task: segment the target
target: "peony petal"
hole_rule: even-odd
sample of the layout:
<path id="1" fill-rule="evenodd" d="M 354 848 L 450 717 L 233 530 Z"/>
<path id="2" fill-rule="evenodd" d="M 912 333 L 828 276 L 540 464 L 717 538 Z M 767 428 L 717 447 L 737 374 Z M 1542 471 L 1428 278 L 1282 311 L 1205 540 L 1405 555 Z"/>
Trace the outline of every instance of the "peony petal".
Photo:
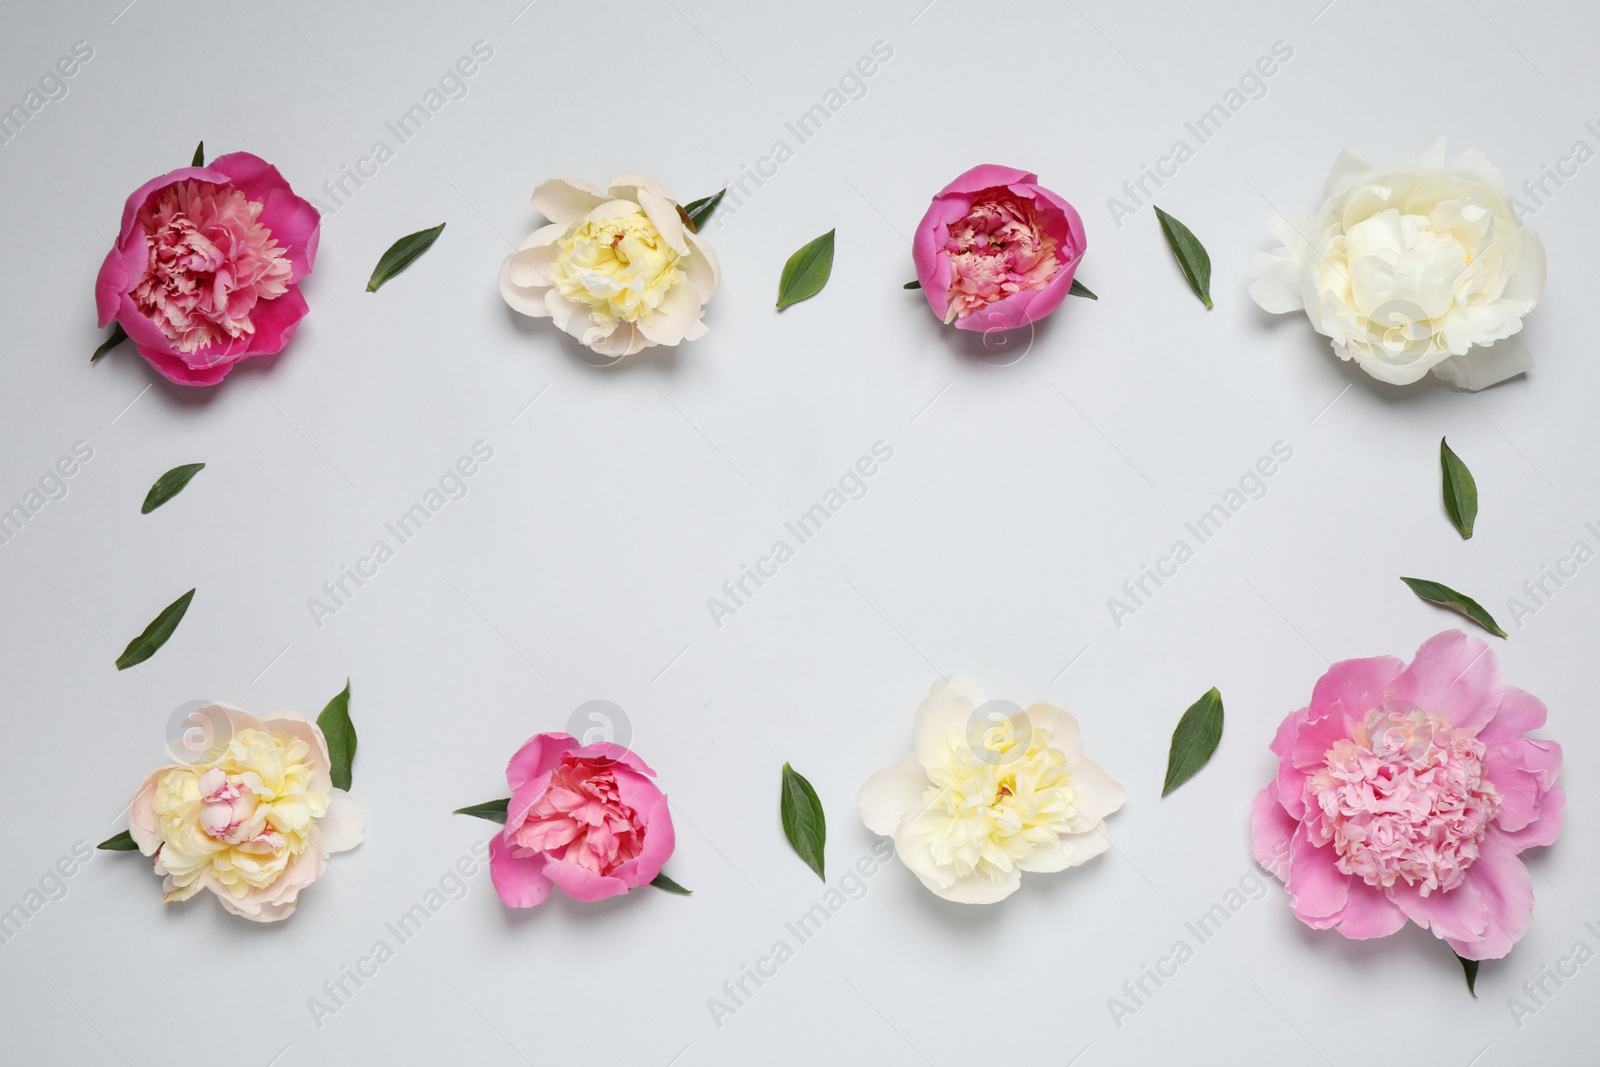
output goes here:
<path id="1" fill-rule="evenodd" d="M 1453 896 L 1470 886 L 1476 889 L 1487 921 L 1480 935 L 1470 938 L 1441 932 L 1436 924 L 1434 932 L 1448 941 L 1452 949 L 1462 958 L 1477 960 L 1503 958 L 1526 932 L 1531 922 L 1534 901 L 1530 876 L 1525 864 L 1517 857 L 1513 848 L 1492 828 L 1483 840 L 1480 855 L 1468 872 L 1466 883 L 1444 896 Z"/>
<path id="2" fill-rule="evenodd" d="M 323 733 L 319 726 L 298 713 L 287 711 L 278 711 L 264 714 L 260 720 L 260 726 L 271 732 L 286 735 L 303 741 L 310 751 L 311 764 L 315 772 L 325 776 L 330 772 L 331 761 Z M 228 709 L 235 732 L 247 727 L 232 715 L 239 709 Z"/>
<path id="3" fill-rule="evenodd" d="M 1433 170 L 1442 170 L 1446 167 L 1447 157 L 1447 145 L 1446 136 L 1441 133 L 1428 145 L 1415 154 L 1410 161 L 1411 166 Z"/>
<path id="4" fill-rule="evenodd" d="M 1004 899 L 1016 891 L 1021 885 L 1021 868 L 1014 867 L 997 881 L 980 872 L 975 872 L 957 879 L 949 885 L 943 885 L 926 877 L 922 878 L 923 884 L 940 897 L 954 902 L 968 904 L 992 904 Z"/>
<path id="5" fill-rule="evenodd" d="M 656 310 L 640 318 L 636 324 L 640 332 L 653 344 L 675 346 L 693 332 L 700 323 L 702 312 L 700 299 L 696 288 L 685 281 L 681 281 L 670 289 Z"/>
<path id="6" fill-rule="evenodd" d="M 1478 732 L 1478 740 L 1491 747 L 1516 740 L 1526 733 L 1544 726 L 1547 719 L 1547 708 L 1541 700 L 1520 688 L 1504 685 L 1500 704 L 1493 719 Z"/>
<path id="7" fill-rule="evenodd" d="M 545 858 L 543 870 L 544 876 L 560 888 L 572 899 L 582 902 L 592 902 L 624 894 L 631 888 L 627 882 L 617 877 L 600 875 L 575 863 L 559 859 Z"/>
<path id="8" fill-rule="evenodd" d="M 919 810 L 930 787 L 926 773 L 914 753 L 872 774 L 863 784 L 858 793 L 858 803 L 863 823 L 871 832 L 887 836 L 894 835 L 905 816 Z"/>
<path id="9" fill-rule="evenodd" d="M 697 234 L 687 233 L 686 238 L 691 248 L 691 254 L 679 264 L 698 293 L 702 304 L 709 302 L 720 287 L 720 267 L 718 259 L 709 244 Z"/>
<path id="10" fill-rule="evenodd" d="M 1078 797 L 1078 814 L 1072 825 L 1073 832 L 1082 832 L 1101 822 L 1105 817 L 1120 809 L 1127 799 L 1127 791 L 1096 763 L 1081 756 L 1068 763 L 1071 785 Z"/>
<path id="11" fill-rule="evenodd" d="M 678 213 L 678 206 L 667 197 L 641 189 L 638 193 L 638 203 L 667 244 L 680 256 L 688 256 L 690 250 L 685 238 L 687 232 Z"/>
<path id="12" fill-rule="evenodd" d="M 1038 846 L 1030 853 L 1019 860 L 1017 866 L 1020 871 L 1038 873 L 1053 873 L 1079 865 L 1109 850 L 1112 844 L 1109 830 L 1102 825 L 1098 825 L 1084 832 L 1059 835 L 1054 842 Z"/>
<path id="13" fill-rule="evenodd" d="M 1399 931 L 1407 921 L 1407 915 L 1381 891 L 1358 879 L 1351 878 L 1346 906 L 1335 917 L 1338 931 L 1347 938 L 1361 940 L 1388 936 Z"/>
<path id="14" fill-rule="evenodd" d="M 499 896 L 508 907 L 521 908 L 537 906 L 548 897 L 552 882 L 543 872 L 545 862 L 542 856 L 519 858 L 512 856 L 504 834 L 495 834 L 490 840 L 490 863 L 491 879 Z"/>
<path id="15" fill-rule="evenodd" d="M 1499 830 L 1509 846 L 1517 853 L 1529 848 L 1551 845 L 1556 841 L 1563 827 L 1566 796 L 1564 789 L 1556 783 L 1540 799 L 1538 818 L 1517 831 L 1505 831 L 1503 827 Z"/>
<path id="16" fill-rule="evenodd" d="M 1048 739 L 1048 746 L 1062 752 L 1070 761 L 1081 753 L 1081 739 L 1079 725 L 1075 717 L 1064 709 L 1048 702 L 1038 701 L 1023 710 L 1032 728 L 1043 732 Z"/>
<path id="17" fill-rule="evenodd" d="M 1275 780 L 1258 793 L 1252 805 L 1252 851 L 1258 863 L 1281 881 L 1287 883 L 1290 869 L 1291 841 L 1298 825 L 1287 813 L 1278 799 L 1278 787 Z"/>
<path id="18" fill-rule="evenodd" d="M 564 754 L 582 747 L 579 742 L 568 734 L 559 732 L 549 732 L 534 736 L 522 745 L 507 763 L 507 782 L 514 791 L 533 779 L 547 774 L 555 768 Z"/>
<path id="19" fill-rule="evenodd" d="M 1037 174 L 999 165 L 987 164 L 973 167 L 955 178 L 936 195 L 943 197 L 949 194 L 969 194 L 992 188 L 1019 185 L 1034 185 L 1038 182 Z"/>
<path id="20" fill-rule="evenodd" d="M 542 182 L 535 189 L 530 198 L 531 206 L 553 223 L 568 224 L 579 220 L 608 198 L 595 186 L 588 181 L 558 178 Z"/>
<path id="21" fill-rule="evenodd" d="M 1451 727 L 1475 734 L 1493 718 L 1501 702 L 1503 690 L 1500 666 L 1489 646 L 1479 639 L 1459 631 L 1445 631 L 1423 643 L 1410 665 L 1390 686 L 1390 695 L 1423 709 L 1443 713 Z"/>
<path id="22" fill-rule="evenodd" d="M 329 792 L 329 805 L 326 814 L 315 823 L 323 853 L 330 855 L 350 850 L 361 843 L 364 838 L 366 823 L 364 811 L 359 803 L 345 790 L 334 788 Z"/>
<path id="23" fill-rule="evenodd" d="M 667 797 L 658 794 L 657 802 L 648 809 L 635 809 L 644 811 L 641 822 L 645 829 L 641 850 L 635 858 L 618 866 L 612 874 L 633 888 L 648 884 L 657 876 L 675 848 L 675 830 Z"/>
<path id="24" fill-rule="evenodd" d="M 1296 828 L 1291 844 L 1290 869 L 1287 884 L 1295 914 L 1309 925 L 1326 929 L 1346 904 L 1351 877 L 1339 871 L 1335 864 L 1335 855 L 1332 847 L 1318 847 L 1310 844 L 1304 824 Z"/>
<path id="25" fill-rule="evenodd" d="M 128 811 L 128 831 L 144 856 L 153 856 L 163 841 L 158 833 L 158 824 L 153 802 L 156 790 L 162 777 L 178 767 L 169 764 L 150 772 L 136 789 Z"/>
<path id="26" fill-rule="evenodd" d="M 1464 355 L 1447 357 L 1432 366 L 1432 374 L 1466 391 L 1478 391 L 1532 369 L 1535 365 L 1531 350 L 1521 336 L 1512 336 L 1497 341 L 1490 347 L 1474 347 Z"/>
<path id="27" fill-rule="evenodd" d="M 1466 880 L 1450 891 L 1434 891 L 1423 897 L 1417 888 L 1398 880 L 1389 891 L 1390 899 L 1402 909 L 1413 922 L 1432 931 L 1437 937 L 1448 940 L 1475 941 L 1482 935 L 1489 923 L 1488 911 L 1472 873 L 1482 861 L 1481 852 Z"/>
<path id="28" fill-rule="evenodd" d="M 1483 760 L 1485 776 L 1501 794 L 1501 808 L 1495 824 L 1503 830 L 1512 832 L 1520 830 L 1539 819 L 1542 798 L 1554 785 L 1562 764 L 1562 748 L 1557 742 L 1523 738 L 1488 749 Z"/>
<path id="29" fill-rule="evenodd" d="M 935 682 L 917 711 L 915 723 L 916 753 L 923 766 L 930 766 L 942 761 L 954 746 L 967 747 L 967 733 L 975 712 L 985 701 L 982 691 L 975 679 L 964 675 L 952 675 Z"/>
<path id="30" fill-rule="evenodd" d="M 638 197 L 641 192 L 647 192 L 663 199 L 673 199 L 662 184 L 654 179 L 637 173 L 624 171 L 613 175 L 607 184 L 609 196 L 613 199 L 624 199 L 639 203 Z"/>
<path id="31" fill-rule="evenodd" d="M 1372 164 L 1359 154 L 1347 148 L 1338 157 L 1325 182 L 1323 193 L 1325 200 L 1330 198 L 1373 170 Z"/>
<path id="32" fill-rule="evenodd" d="M 636 323 L 618 322 L 616 326 L 602 333 L 602 327 L 594 327 L 579 339 L 595 353 L 619 358 L 632 355 L 653 345 Z"/>

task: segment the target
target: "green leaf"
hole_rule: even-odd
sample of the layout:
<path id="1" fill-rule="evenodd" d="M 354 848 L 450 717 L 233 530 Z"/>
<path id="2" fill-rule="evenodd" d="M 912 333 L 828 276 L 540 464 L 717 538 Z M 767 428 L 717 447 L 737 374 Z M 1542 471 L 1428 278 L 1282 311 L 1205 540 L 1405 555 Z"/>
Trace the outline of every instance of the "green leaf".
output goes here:
<path id="1" fill-rule="evenodd" d="M 824 849 L 826 833 L 824 812 L 817 794 L 807 779 L 793 770 L 786 761 L 782 770 L 780 811 L 784 832 L 789 842 L 801 859 L 825 882 L 824 867 Z"/>
<path id="2" fill-rule="evenodd" d="M 91 357 L 91 363 L 96 361 L 107 352 L 119 345 L 126 340 L 128 336 L 119 322 L 113 324 L 112 330 L 105 340 L 95 349 Z"/>
<path id="3" fill-rule="evenodd" d="M 1162 796 L 1168 795 L 1198 772 L 1208 761 L 1215 751 L 1222 735 L 1224 723 L 1224 709 L 1219 690 L 1213 687 L 1189 708 L 1181 718 L 1171 738 L 1168 763 Z"/>
<path id="4" fill-rule="evenodd" d="M 453 810 L 453 814 L 460 814 L 476 817 L 503 824 L 507 822 L 510 798 L 501 798 Z"/>
<path id="5" fill-rule="evenodd" d="M 1209 292 L 1211 265 L 1207 251 L 1183 223 L 1156 207 L 1156 212 L 1164 235 L 1190 287 L 1208 309 L 1214 308 Z"/>
<path id="6" fill-rule="evenodd" d="M 203 140 L 198 143 L 192 158 L 191 167 L 203 167 L 205 163 L 204 144 Z"/>
<path id="7" fill-rule="evenodd" d="M 691 202 L 682 209 L 689 220 L 691 230 L 696 233 L 705 225 L 721 202 L 726 192 L 726 187 L 711 196 L 705 197 Z"/>
<path id="8" fill-rule="evenodd" d="M 446 224 L 442 223 L 437 226 L 406 235 L 395 241 L 381 257 L 373 271 L 366 288 L 366 292 L 376 292 L 382 285 L 401 272 L 431 247 L 441 234 Z"/>
<path id="9" fill-rule="evenodd" d="M 905 284 L 901 287 L 906 290 L 920 290 L 922 287 L 919 280 L 914 280 Z"/>
<path id="10" fill-rule="evenodd" d="M 1463 539 L 1471 538 L 1478 507 L 1478 495 L 1475 479 L 1466 465 L 1448 445 L 1445 438 L 1441 438 L 1440 450 L 1443 481 L 1443 497 L 1445 509 L 1452 523 Z"/>
<path id="11" fill-rule="evenodd" d="M 96 848 L 100 850 L 124 852 L 129 851 L 138 851 L 139 847 L 128 831 L 124 830 L 97 845 Z"/>
<path id="12" fill-rule="evenodd" d="M 146 661 L 167 642 L 184 616 L 195 593 L 195 589 L 191 589 L 161 611 L 142 633 L 131 641 L 116 661 L 116 666 L 119 671 Z"/>
<path id="13" fill-rule="evenodd" d="M 1093 300 L 1098 300 L 1097 295 L 1079 282 L 1075 277 L 1071 284 L 1068 295 L 1077 296 Z"/>
<path id="14" fill-rule="evenodd" d="M 807 244 L 788 258 L 781 275 L 777 306 L 780 311 L 796 303 L 812 297 L 822 290 L 829 279 L 833 262 L 835 230 L 831 230 Z"/>
<path id="15" fill-rule="evenodd" d="M 351 785 L 353 761 L 357 751 L 357 735 L 349 714 L 350 684 L 348 679 L 343 691 L 330 700 L 318 717 L 317 724 L 323 733 L 328 749 L 331 763 L 330 776 L 334 787 L 348 791 Z"/>
<path id="16" fill-rule="evenodd" d="M 664 872 L 659 874 L 651 881 L 650 885 L 668 892 L 679 895 L 692 895 L 692 891 L 680 885 L 670 878 Z"/>
<path id="17" fill-rule="evenodd" d="M 192 463 L 176 467 L 161 475 L 151 487 L 141 507 L 141 514 L 148 514 L 182 491 L 196 474 L 205 467 L 205 463 Z"/>
<path id="18" fill-rule="evenodd" d="M 1474 999 L 1477 999 L 1475 989 L 1475 983 L 1479 968 L 1479 960 L 1471 960 L 1461 957 L 1457 953 L 1457 958 L 1461 965 L 1469 990 Z"/>
<path id="19" fill-rule="evenodd" d="M 1508 636 L 1487 611 L 1474 600 L 1440 583 L 1402 576 L 1401 579 L 1419 598 L 1456 611 L 1465 616 L 1495 635 L 1504 638 Z"/>

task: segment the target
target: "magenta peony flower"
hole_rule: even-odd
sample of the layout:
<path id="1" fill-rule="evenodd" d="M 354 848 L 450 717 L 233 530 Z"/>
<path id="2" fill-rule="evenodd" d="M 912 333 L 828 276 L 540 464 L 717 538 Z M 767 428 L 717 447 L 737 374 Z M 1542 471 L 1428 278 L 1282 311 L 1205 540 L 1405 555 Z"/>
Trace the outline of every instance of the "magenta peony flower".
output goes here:
<path id="1" fill-rule="evenodd" d="M 944 322 L 965 330 L 1005 330 L 1030 324 L 1053 312 L 1069 292 L 1076 267 L 1086 251 L 1086 239 L 1079 213 L 1061 197 L 1037 184 L 1037 175 L 997 165 L 981 165 L 962 174 L 935 196 L 916 233 L 913 250 L 917 276 L 930 307 Z"/>
<path id="2" fill-rule="evenodd" d="M 1474 960 L 1503 957 L 1527 929 L 1533 906 L 1531 881 L 1519 852 L 1555 841 L 1561 829 L 1565 795 L 1557 782 L 1562 756 L 1559 744 L 1522 736 L 1545 723 L 1546 706 L 1523 690 L 1503 685 L 1499 664 L 1483 641 L 1451 630 L 1427 640 L 1409 666 L 1393 656 L 1338 662 L 1316 684 L 1310 706 L 1285 718 L 1270 749 L 1281 757 L 1277 778 L 1256 797 L 1252 811 L 1254 853 L 1259 862 L 1287 885 L 1294 914 L 1308 925 L 1361 940 L 1395 933 L 1410 919 L 1442 939 L 1461 957 Z"/>
<path id="3" fill-rule="evenodd" d="M 655 772 L 629 750 L 607 742 L 585 746 L 566 733 L 543 733 L 532 738 L 511 758 L 506 771 L 513 792 L 504 829 L 490 843 L 491 878 L 502 900 L 510 907 L 532 907 L 544 902 L 553 883 L 574 899 L 587 902 L 618 895 L 651 882 L 675 848 L 675 834 L 666 798 L 651 780 Z"/>
<path id="4" fill-rule="evenodd" d="M 320 234 L 318 211 L 292 191 L 277 169 L 252 154 L 240 152 L 221 156 L 206 167 L 184 167 L 143 184 L 126 201 L 119 237 L 103 263 L 95 288 L 101 327 L 116 319 L 143 356 L 168 379 L 181 384 L 210 385 L 221 381 L 235 363 L 251 356 L 278 353 L 290 339 L 308 309 L 297 282 L 312 270 Z"/>

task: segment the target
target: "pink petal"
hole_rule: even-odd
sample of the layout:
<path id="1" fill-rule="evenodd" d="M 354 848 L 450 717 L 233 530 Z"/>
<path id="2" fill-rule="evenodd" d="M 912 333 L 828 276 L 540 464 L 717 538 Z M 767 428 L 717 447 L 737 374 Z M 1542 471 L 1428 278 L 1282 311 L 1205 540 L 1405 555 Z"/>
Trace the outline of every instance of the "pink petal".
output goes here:
<path id="1" fill-rule="evenodd" d="M 1304 825 L 1296 828 L 1291 844 L 1290 870 L 1287 886 L 1292 898 L 1292 907 L 1298 918 L 1315 928 L 1326 928 L 1334 922 L 1333 918 L 1346 906 L 1351 877 L 1339 871 L 1335 864 L 1335 855 L 1331 847 L 1316 847 L 1309 842 Z"/>
<path id="2" fill-rule="evenodd" d="M 1413 703 L 1426 710 L 1447 713 L 1450 727 L 1475 733 L 1491 721 L 1500 705 L 1503 691 L 1501 669 L 1495 656 L 1482 640 L 1459 631 L 1446 631 L 1431 638 L 1419 649 L 1411 664 L 1389 687 L 1390 695 Z"/>
<path id="3" fill-rule="evenodd" d="M 991 188 L 1018 185 L 1034 185 L 1038 182 L 1037 174 L 999 165 L 986 164 L 976 166 L 963 173 L 949 183 L 937 196 L 943 197 L 949 194 L 970 194 Z"/>
<path id="4" fill-rule="evenodd" d="M 551 732 L 536 735 L 519 748 L 507 764 L 507 779 L 511 789 L 516 790 L 532 779 L 547 774 L 556 767 L 565 752 L 582 748 L 577 740 L 566 733 Z"/>
<path id="5" fill-rule="evenodd" d="M 1319 718 L 1340 705 L 1346 717 L 1352 721 L 1360 721 L 1365 712 L 1383 706 L 1388 688 L 1406 669 L 1405 663 L 1393 655 L 1342 661 L 1334 664 L 1316 683 L 1310 705 L 1311 717 Z"/>
<path id="6" fill-rule="evenodd" d="M 1473 876 L 1484 859 L 1481 851 L 1465 881 L 1450 891 L 1435 891 L 1423 896 L 1417 888 L 1398 881 L 1389 891 L 1390 898 L 1418 925 L 1433 931 L 1436 936 L 1446 940 L 1477 940 L 1489 924 L 1488 910 L 1477 881 Z"/>
<path id="7" fill-rule="evenodd" d="M 491 879 L 499 896 L 507 906 L 517 908 L 533 907 L 543 902 L 550 892 L 551 881 L 543 872 L 545 861 L 543 856 L 520 858 L 512 856 L 504 834 L 497 834 L 490 840 L 490 861 Z"/>
<path id="8" fill-rule="evenodd" d="M 1478 739 L 1486 745 L 1492 746 L 1512 740 L 1530 731 L 1543 727 L 1547 718 L 1547 709 L 1543 702 L 1531 694 L 1512 686 L 1504 686 L 1499 708 L 1493 719 L 1479 732 Z"/>
<path id="9" fill-rule="evenodd" d="M 1290 843 L 1297 827 L 1296 821 L 1288 815 L 1279 801 L 1277 783 L 1273 782 L 1258 793 L 1252 805 L 1252 849 L 1256 861 L 1281 881 L 1288 882 L 1290 868 Z"/>
<path id="10" fill-rule="evenodd" d="M 645 828 L 640 853 L 633 859 L 618 866 L 613 875 L 632 887 L 648 884 L 657 876 L 675 848 L 675 833 L 667 798 L 662 795 L 651 809 L 636 809 L 643 812 L 642 824 Z"/>
<path id="11" fill-rule="evenodd" d="M 1563 751 L 1556 742 L 1524 738 L 1515 741 L 1489 749 L 1484 758 L 1485 774 L 1502 796 L 1501 807 L 1496 823 L 1504 831 L 1519 831 L 1539 818 L 1541 801 L 1554 783 L 1561 767 Z"/>
<path id="12" fill-rule="evenodd" d="M 1398 932 L 1407 922 L 1407 915 L 1381 891 L 1353 877 L 1350 881 L 1348 901 L 1336 918 L 1338 931 L 1345 937 L 1356 940 L 1383 937 Z"/>
<path id="13" fill-rule="evenodd" d="M 1551 787 L 1541 799 L 1537 818 L 1517 831 L 1505 831 L 1502 827 L 1500 832 L 1510 847 L 1519 852 L 1529 848 L 1553 844 L 1563 828 L 1566 797 L 1564 789 L 1558 784 Z"/>
<path id="14" fill-rule="evenodd" d="M 544 859 L 543 873 L 546 878 L 558 886 L 572 899 L 582 902 L 592 902 L 623 894 L 631 888 L 627 882 L 618 877 L 600 875 L 575 863 L 559 859 Z"/>
<path id="15" fill-rule="evenodd" d="M 1443 935 L 1457 954 L 1466 959 L 1491 959 L 1504 957 L 1526 932 L 1531 922 L 1533 905 L 1532 885 L 1526 866 L 1516 855 L 1511 845 L 1495 830 L 1491 829 L 1484 839 L 1480 855 L 1469 871 L 1467 882 L 1447 896 L 1453 896 L 1470 886 L 1478 891 L 1487 922 L 1480 935 L 1468 938 Z"/>

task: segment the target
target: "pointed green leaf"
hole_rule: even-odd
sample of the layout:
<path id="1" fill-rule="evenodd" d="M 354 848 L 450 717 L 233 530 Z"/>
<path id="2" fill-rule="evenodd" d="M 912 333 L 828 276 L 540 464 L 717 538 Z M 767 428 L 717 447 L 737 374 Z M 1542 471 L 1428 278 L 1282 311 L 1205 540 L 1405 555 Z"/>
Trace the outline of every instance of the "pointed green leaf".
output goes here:
<path id="1" fill-rule="evenodd" d="M 682 209 L 688 219 L 692 232 L 697 232 L 703 228 L 721 202 L 726 192 L 725 188 L 712 195 L 692 201 Z"/>
<path id="2" fill-rule="evenodd" d="M 352 778 L 352 767 L 357 748 L 357 735 L 349 714 L 350 684 L 348 679 L 343 691 L 330 700 L 318 717 L 317 724 L 323 733 L 330 756 L 330 776 L 334 787 L 349 791 Z"/>
<path id="3" fill-rule="evenodd" d="M 811 297 L 821 291 L 829 279 L 833 262 L 835 230 L 831 230 L 802 247 L 788 259 L 782 272 L 777 303 L 779 311 Z"/>
<path id="4" fill-rule="evenodd" d="M 196 591 L 191 589 L 161 611 L 142 633 L 131 641 L 116 661 L 116 666 L 119 671 L 146 661 L 167 642 L 184 616 Z"/>
<path id="5" fill-rule="evenodd" d="M 125 830 L 95 846 L 98 850 L 115 851 L 138 851 L 139 847 L 128 831 Z"/>
<path id="6" fill-rule="evenodd" d="M 679 895 L 692 895 L 692 891 L 680 885 L 670 878 L 664 872 L 659 874 L 651 881 L 650 885 L 668 892 Z"/>
<path id="7" fill-rule="evenodd" d="M 203 167 L 205 163 L 204 143 L 203 140 L 198 143 L 192 158 L 191 167 Z"/>
<path id="8" fill-rule="evenodd" d="M 141 507 L 141 514 L 148 514 L 182 491 L 196 474 L 205 467 L 205 463 L 192 463 L 176 467 L 161 475 L 151 487 Z"/>
<path id="9" fill-rule="evenodd" d="M 1480 961 L 1463 958 L 1457 954 L 1457 958 L 1461 965 L 1469 990 L 1474 999 L 1477 999 L 1475 989 L 1475 983 L 1479 968 Z"/>
<path id="10" fill-rule="evenodd" d="M 453 814 L 467 815 L 503 824 L 507 821 L 510 798 L 501 798 L 453 810 Z"/>
<path id="11" fill-rule="evenodd" d="M 1478 509 L 1478 495 L 1475 479 L 1466 465 L 1448 445 L 1444 437 L 1440 443 L 1443 486 L 1443 500 L 1448 517 L 1463 539 L 1469 539 L 1473 533 L 1473 528 Z"/>
<path id="12" fill-rule="evenodd" d="M 108 337 L 95 349 L 91 357 L 91 363 L 96 361 L 107 352 L 119 345 L 126 340 L 128 336 L 119 322 L 115 322 Z"/>
<path id="13" fill-rule="evenodd" d="M 906 290 L 920 290 L 922 286 L 919 280 L 914 280 L 904 284 L 902 288 Z"/>
<path id="14" fill-rule="evenodd" d="M 1216 749 L 1222 735 L 1224 723 L 1224 709 L 1219 690 L 1213 687 L 1185 711 L 1173 733 L 1170 744 L 1168 763 L 1162 796 L 1168 795 L 1199 771 L 1208 761 Z"/>
<path id="15" fill-rule="evenodd" d="M 1432 603 L 1457 611 L 1490 632 L 1505 639 L 1507 634 L 1484 608 L 1474 600 L 1440 583 L 1402 576 L 1401 580 L 1419 597 Z"/>
<path id="16" fill-rule="evenodd" d="M 1069 295 L 1081 297 L 1093 300 L 1098 300 L 1097 295 L 1090 290 L 1074 277 L 1069 290 Z"/>
<path id="17" fill-rule="evenodd" d="M 786 761 L 782 770 L 780 812 L 783 828 L 789 842 L 799 856 L 824 881 L 825 816 L 817 794 L 807 779 L 793 770 Z"/>
<path id="18" fill-rule="evenodd" d="M 1155 211 L 1158 217 L 1162 231 L 1190 287 L 1209 310 L 1214 306 L 1209 293 L 1211 266 L 1209 255 L 1195 236 L 1183 223 L 1156 207 Z"/>
<path id="19" fill-rule="evenodd" d="M 373 271 L 366 288 L 366 292 L 376 292 L 383 284 L 404 270 L 431 247 L 441 234 L 446 224 L 442 223 L 437 226 L 409 234 L 395 241 L 381 257 Z"/>

